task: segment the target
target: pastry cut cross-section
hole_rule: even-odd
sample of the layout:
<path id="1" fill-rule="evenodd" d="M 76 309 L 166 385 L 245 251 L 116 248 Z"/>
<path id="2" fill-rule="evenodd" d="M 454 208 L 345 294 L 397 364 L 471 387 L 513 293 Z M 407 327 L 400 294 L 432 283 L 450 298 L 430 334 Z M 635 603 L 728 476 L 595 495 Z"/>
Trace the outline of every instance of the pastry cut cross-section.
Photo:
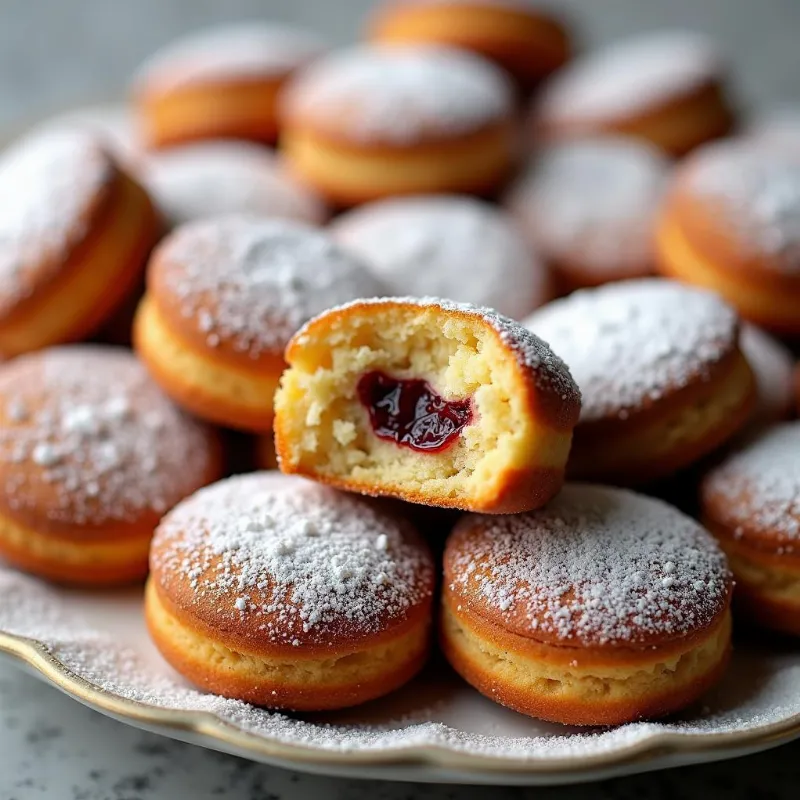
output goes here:
<path id="1" fill-rule="evenodd" d="M 303 474 L 341 488 L 372 495 L 391 496 L 423 504 L 494 513 L 515 513 L 542 506 L 560 490 L 574 426 L 580 413 L 580 394 L 566 366 L 540 339 L 511 320 L 486 309 L 432 299 L 386 298 L 355 301 L 317 316 L 295 335 L 286 350 L 287 369 L 275 398 L 276 447 L 283 472 Z"/>

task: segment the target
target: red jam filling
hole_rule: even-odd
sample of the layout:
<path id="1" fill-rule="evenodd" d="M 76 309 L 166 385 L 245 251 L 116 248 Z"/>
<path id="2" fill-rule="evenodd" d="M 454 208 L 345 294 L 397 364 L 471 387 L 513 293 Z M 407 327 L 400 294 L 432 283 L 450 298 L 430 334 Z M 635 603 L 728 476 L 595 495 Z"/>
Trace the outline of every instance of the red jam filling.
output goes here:
<path id="1" fill-rule="evenodd" d="M 360 379 L 357 388 L 359 399 L 368 412 L 374 433 L 380 438 L 421 452 L 440 452 L 455 442 L 464 427 L 472 422 L 473 414 L 470 400 L 445 401 L 426 381 L 419 379 L 399 379 L 391 377 L 380 371 L 365 373 Z"/>

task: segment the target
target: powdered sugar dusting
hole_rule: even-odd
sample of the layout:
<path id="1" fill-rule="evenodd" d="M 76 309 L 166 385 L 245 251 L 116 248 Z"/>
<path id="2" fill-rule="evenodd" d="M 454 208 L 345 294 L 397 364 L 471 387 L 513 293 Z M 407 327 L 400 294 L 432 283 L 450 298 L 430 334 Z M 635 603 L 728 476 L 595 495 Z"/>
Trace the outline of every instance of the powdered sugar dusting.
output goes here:
<path id="1" fill-rule="evenodd" d="M 458 525 L 446 552 L 446 574 L 451 590 L 464 601 L 506 615 L 517 633 L 591 645 L 644 643 L 655 637 L 677 638 L 709 625 L 727 605 L 731 580 L 722 551 L 703 527 L 665 503 L 624 490 L 588 485 L 570 484 L 545 509 L 514 516 L 468 516 Z"/>
<path id="2" fill-rule="evenodd" d="M 703 487 L 704 497 L 722 500 L 714 504 L 731 527 L 752 531 L 756 536 L 761 533 L 795 547 L 800 540 L 800 422 L 792 422 L 770 428 L 754 439 L 712 471 L 705 480 Z"/>
<path id="3" fill-rule="evenodd" d="M 696 153 L 685 168 L 686 187 L 690 192 L 716 203 L 718 211 L 733 228 L 746 252 L 755 257 L 767 257 L 759 263 L 765 269 L 795 276 L 800 275 L 800 158 L 796 152 L 780 147 L 769 148 L 736 141 L 711 144 Z"/>
<path id="4" fill-rule="evenodd" d="M 723 68 L 723 61 L 713 42 L 699 32 L 679 31 L 658 31 L 618 42 L 576 60 L 555 75 L 546 85 L 537 110 L 544 120 L 557 122 L 563 119 L 601 120 L 607 116 L 631 114 L 678 98 L 718 78 Z"/>
<path id="5" fill-rule="evenodd" d="M 322 39 L 312 32 L 290 26 L 261 22 L 242 22 L 195 32 L 174 42 L 155 54 L 142 65 L 135 79 L 136 85 L 143 91 L 153 88 L 163 91 L 176 90 L 196 83 L 221 82 L 232 80 L 280 77 L 305 64 L 322 54 L 327 49 Z"/>
<path id="6" fill-rule="evenodd" d="M 43 641 L 54 658 L 73 674 L 112 696 L 156 708 L 209 713 L 235 729 L 264 739 L 329 753 L 367 752 L 414 756 L 424 749 L 428 759 L 438 750 L 496 759 L 494 766 L 518 760 L 545 767 L 556 759 L 623 758 L 634 749 L 660 746 L 664 735 L 680 736 L 684 745 L 701 744 L 707 736 L 720 734 L 757 735 L 771 725 L 789 724 L 800 716 L 800 660 L 789 650 L 769 652 L 742 645 L 735 649 L 732 666 L 719 688 L 706 696 L 704 709 L 696 708 L 681 716 L 654 723 L 637 723 L 591 732 L 538 722 L 496 706 L 447 673 L 441 680 L 429 672 L 404 689 L 363 709 L 300 719 L 192 689 L 160 660 L 147 642 L 138 595 L 122 603 L 117 592 L 102 621 L 86 621 L 84 595 L 65 592 L 0 566 L 0 630 Z M 107 595 L 94 595 L 93 605 Z M 476 760 L 473 769 L 483 766 Z"/>
<path id="7" fill-rule="evenodd" d="M 419 46 L 415 47 L 397 46 L 378 48 L 362 46 L 338 52 L 313 64 L 293 81 L 283 99 L 289 114 L 312 119 L 323 125 L 334 125 L 359 141 L 380 141 L 400 145 L 416 142 L 422 136 L 451 136 L 472 132 L 506 117 L 513 111 L 513 93 L 510 82 L 499 69 L 469 53 L 443 47 Z"/>
<path id="8" fill-rule="evenodd" d="M 130 352 L 103 347 L 73 346 L 52 349 L 18 359 L 3 366 L 0 372 L 0 467 L 4 505 L 17 512 L 40 515 L 45 508 L 49 519 L 55 522 L 97 524 L 138 520 L 143 513 L 160 514 L 200 486 L 211 470 L 211 435 L 205 427 L 184 415 L 163 396 Z"/>
<path id="9" fill-rule="evenodd" d="M 581 400 L 580 392 L 566 364 L 543 340 L 519 323 L 490 309 L 438 298 L 396 297 L 375 297 L 358 299 L 330 310 L 326 313 L 337 313 L 353 306 L 395 304 L 412 305 L 421 308 L 432 308 L 447 312 L 456 312 L 478 318 L 493 328 L 504 344 L 515 356 L 522 367 L 535 373 L 535 382 L 541 388 L 555 393 L 563 399 L 565 407 L 573 406 Z M 306 335 L 312 320 L 295 334 L 299 339 Z"/>
<path id="10" fill-rule="evenodd" d="M 0 291 L 0 311 L 7 310 L 30 293 L 62 266 L 64 255 L 87 234 L 92 209 L 104 187 L 112 180 L 114 173 L 112 164 L 102 151 L 97 139 L 88 132 L 62 128 L 50 128 L 37 131 L 21 139 L 5 151 L 0 158 Z"/>
<path id="11" fill-rule="evenodd" d="M 295 643 L 298 635 L 323 643 L 343 628 L 363 636 L 383 630 L 432 595 L 433 569 L 431 557 L 420 543 L 409 539 L 403 524 L 362 500 L 301 479 L 269 472 L 232 478 L 201 491 L 177 507 L 161 523 L 155 537 L 151 557 L 156 576 L 163 583 L 175 575 L 188 580 L 196 602 L 212 604 L 220 618 L 231 612 L 262 620 L 263 636 L 274 642 Z"/>
<path id="12" fill-rule="evenodd" d="M 660 279 L 641 279 L 610 284 L 594 289 L 584 290 L 547 305 L 530 316 L 524 323 L 546 341 L 564 358 L 581 390 L 583 401 L 581 421 L 592 421 L 611 416 L 623 418 L 634 411 L 651 406 L 669 393 L 698 380 L 704 380 L 712 367 L 736 346 L 738 331 L 737 318 L 732 309 L 712 293 Z"/>
<path id="13" fill-rule="evenodd" d="M 543 255 L 551 259 L 573 261 L 585 270 L 635 275 L 650 270 L 653 259 L 653 221 L 665 188 L 669 167 L 667 159 L 654 148 L 634 140 L 610 137 L 557 146 L 542 153 L 511 193 L 510 207 L 525 224 Z"/>
<path id="14" fill-rule="evenodd" d="M 340 248 L 324 233 L 296 222 L 240 215 L 222 217 L 191 223 L 177 230 L 161 245 L 151 268 L 151 276 L 177 305 L 183 317 L 192 321 L 211 346 L 223 339 L 229 341 L 234 348 L 255 358 L 264 352 L 280 352 L 293 334 L 305 321 L 332 305 L 350 300 L 361 295 L 382 292 L 382 286 L 365 267 Z"/>
<path id="15" fill-rule="evenodd" d="M 531 253 L 520 233 L 503 213 L 480 201 L 460 196 L 394 198 L 367 205 L 338 218 L 331 229 L 334 238 L 369 264 L 389 289 L 400 295 L 410 294 L 443 297 L 493 308 L 512 317 L 521 317 L 529 313 L 545 299 L 548 281 L 544 268 Z"/>
<path id="16" fill-rule="evenodd" d="M 757 383 L 759 401 L 755 420 L 760 423 L 770 422 L 785 418 L 789 415 L 794 399 L 793 383 L 795 362 L 791 351 L 779 341 L 752 324 L 744 323 L 741 330 L 740 347 L 752 369 Z"/>
<path id="17" fill-rule="evenodd" d="M 213 141 L 179 147 L 148 157 L 143 167 L 143 178 L 165 217 L 173 227 L 198 219 L 229 214 L 247 213 L 270 217 L 288 218 L 313 223 L 321 223 L 326 215 L 323 204 L 313 193 L 282 170 L 276 158 L 265 148 L 242 142 Z"/>

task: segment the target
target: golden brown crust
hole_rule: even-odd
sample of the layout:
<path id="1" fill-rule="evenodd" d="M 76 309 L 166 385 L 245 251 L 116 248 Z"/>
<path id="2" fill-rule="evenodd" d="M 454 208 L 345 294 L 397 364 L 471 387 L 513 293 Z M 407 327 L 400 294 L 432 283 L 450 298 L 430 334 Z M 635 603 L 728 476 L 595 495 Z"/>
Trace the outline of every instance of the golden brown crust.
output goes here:
<path id="1" fill-rule="evenodd" d="M 598 480 L 624 485 L 639 485 L 664 478 L 688 466 L 717 449 L 742 429 L 751 417 L 756 403 L 757 391 L 753 374 L 740 350 L 735 346 L 728 354 L 709 367 L 705 375 L 698 375 L 683 387 L 667 391 L 647 407 L 636 410 L 622 417 L 612 414 L 600 419 L 580 423 L 575 429 L 568 470 L 571 480 Z M 615 442 L 616 446 L 609 451 L 609 442 Z"/>
<path id="2" fill-rule="evenodd" d="M 510 73 L 523 91 L 530 91 L 545 77 L 563 65 L 571 57 L 572 43 L 563 21 L 544 9 L 521 4 L 517 7 L 476 2 L 470 4 L 441 2 L 429 3 L 407 3 L 388 0 L 374 15 L 369 24 L 369 38 L 377 42 L 446 44 L 470 50 L 500 65 Z"/>
<path id="3" fill-rule="evenodd" d="M 78 341 L 101 327 L 140 285 L 146 259 L 158 235 L 160 223 L 149 197 L 137 182 L 112 165 L 108 180 L 100 189 L 83 219 L 86 231 L 73 246 L 38 265 L 28 265 L 27 272 L 32 278 L 26 295 L 8 307 L 0 320 L 0 352 L 9 356 L 63 342 Z"/>
<path id="4" fill-rule="evenodd" d="M 283 124 L 281 144 L 286 156 L 288 169 L 300 179 L 314 188 L 334 207 L 346 208 L 390 196 L 450 192 L 492 197 L 503 188 L 518 159 L 515 142 L 516 127 L 512 120 L 504 120 L 467 134 L 453 134 L 448 139 L 425 138 L 405 146 L 352 141 L 344 134 L 320 129 L 301 117 L 287 117 Z"/>
<path id="5" fill-rule="evenodd" d="M 442 609 L 441 646 L 449 662 L 466 681 L 492 700 L 522 713 L 549 721 L 575 725 L 613 725 L 667 715 L 692 703 L 721 678 L 730 657 L 730 613 L 726 611 L 714 626 L 680 652 L 655 646 L 637 652 L 615 653 L 618 657 L 609 668 L 608 662 L 597 662 L 582 649 L 540 644 L 533 653 L 529 641 L 516 637 L 522 649 L 514 648 L 509 632 L 500 631 L 501 650 L 487 633 L 500 630 L 482 620 L 474 627 L 478 619 L 445 595 Z M 529 670 L 528 681 L 514 682 L 516 670 Z M 534 670 L 543 674 L 539 680 L 529 681 Z M 497 668 L 500 653 L 508 668 Z M 636 680 L 640 675 L 652 676 L 642 684 Z M 673 663 L 673 671 L 663 668 L 663 662 Z M 697 670 L 693 661 L 705 661 Z"/>
<path id="6" fill-rule="evenodd" d="M 175 669 L 194 683 L 216 694 L 270 707 L 304 711 L 330 710 L 359 704 L 391 692 L 411 679 L 424 666 L 429 650 L 429 622 L 427 618 L 405 633 L 399 633 L 383 647 L 372 648 L 368 646 L 355 648 L 340 657 L 324 650 L 316 654 L 320 659 L 305 653 L 301 656 L 295 651 L 290 654 L 298 668 L 293 670 L 293 661 L 263 663 L 246 648 L 242 652 L 221 646 L 213 633 L 198 632 L 191 627 L 187 638 L 184 619 L 171 616 L 174 610 L 151 579 L 146 590 L 145 616 L 150 634 L 162 654 Z M 366 673 L 365 677 L 341 676 L 341 665 L 346 662 L 362 662 L 346 672 Z M 205 648 L 216 654 L 215 661 L 203 658 Z M 186 644 L 187 639 L 200 653 L 194 653 Z M 242 667 L 244 661 L 253 668 Z M 308 676 L 304 682 L 304 671 Z"/>

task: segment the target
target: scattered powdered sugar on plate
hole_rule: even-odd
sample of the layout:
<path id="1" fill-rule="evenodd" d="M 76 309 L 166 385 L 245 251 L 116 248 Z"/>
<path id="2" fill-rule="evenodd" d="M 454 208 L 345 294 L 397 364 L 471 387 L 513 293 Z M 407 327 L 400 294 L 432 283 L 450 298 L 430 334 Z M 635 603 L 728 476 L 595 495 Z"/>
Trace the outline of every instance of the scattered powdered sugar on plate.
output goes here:
<path id="1" fill-rule="evenodd" d="M 543 339 L 565 360 L 581 391 L 583 400 L 581 422 L 603 419 L 610 416 L 624 418 L 632 412 L 648 407 L 674 391 L 706 377 L 711 367 L 731 352 L 736 345 L 738 332 L 737 318 L 733 310 L 713 293 L 661 279 L 641 279 L 609 284 L 598 288 L 579 291 L 566 298 L 550 303 L 529 316 L 525 324 Z"/>
<path id="2" fill-rule="evenodd" d="M 556 74 L 545 87 L 536 111 L 545 121 L 580 120 L 601 120 L 608 116 L 640 113 L 645 109 L 675 100 L 718 78 L 723 70 L 723 61 L 713 42 L 707 37 L 697 32 L 683 31 L 659 31 L 620 41 L 577 59 Z"/>
<path id="3" fill-rule="evenodd" d="M 715 499 L 715 508 L 731 527 L 749 531 L 757 537 L 759 533 L 787 544 L 785 549 L 795 549 L 800 541 L 800 421 L 775 426 L 764 431 L 717 467 L 706 478 L 703 485 L 703 496 Z"/>
<path id="4" fill-rule="evenodd" d="M 446 137 L 469 133 L 508 117 L 514 110 L 513 90 L 507 77 L 490 63 L 469 53 L 444 47 L 418 46 L 368 47 L 361 46 L 338 52 L 316 62 L 294 79 L 282 100 L 289 115 L 313 120 L 322 126 L 332 126 L 359 141 L 380 141 L 397 145 L 413 144 L 423 137 Z"/>
<path id="5" fill-rule="evenodd" d="M 621 489 L 571 483 L 543 510 L 508 516 L 471 515 L 458 524 L 445 554 L 446 576 L 452 591 L 466 603 L 504 615 L 514 633 L 588 646 L 647 643 L 655 639 L 675 639 L 710 625 L 727 606 L 732 581 L 722 552 L 710 534 L 695 521 L 661 501 Z"/>
<path id="6" fill-rule="evenodd" d="M 114 167 L 90 132 L 63 128 L 40 129 L 14 143 L 0 157 L 0 305 L 0 312 L 9 311 L 16 302 L 27 296 L 62 267 L 65 255 L 86 237 L 94 208 L 106 187 L 114 178 Z"/>
<path id="7" fill-rule="evenodd" d="M 182 317 L 192 322 L 212 347 L 221 340 L 228 340 L 234 348 L 255 358 L 264 352 L 280 353 L 295 331 L 310 318 L 332 305 L 384 291 L 381 283 L 353 256 L 334 243 L 326 233 L 297 222 L 246 215 L 237 215 L 197 221 L 181 227 L 161 244 L 151 265 L 151 277 L 177 306 Z"/>
<path id="8" fill-rule="evenodd" d="M 173 227 L 198 219 L 229 214 L 248 213 L 264 216 L 295 219 L 312 223 L 321 223 L 326 215 L 323 204 L 311 191 L 296 181 L 284 170 L 270 150 L 250 143 L 230 141 L 212 141 L 172 148 L 147 157 L 142 169 L 142 178 L 165 217 Z"/>
<path id="9" fill-rule="evenodd" d="M 430 554 L 418 539 L 410 538 L 406 524 L 361 499 L 299 478 L 268 472 L 235 477 L 199 491 L 166 516 L 156 532 L 151 553 L 154 575 L 162 589 L 188 582 L 193 605 L 210 608 L 220 624 L 231 615 L 246 617 L 269 641 L 300 645 L 296 637 L 325 644 L 337 632 L 362 637 L 380 632 L 405 618 L 409 610 L 428 600 L 433 589 L 433 566 Z"/>
<path id="10" fill-rule="evenodd" d="M 755 418 L 758 423 L 770 422 L 786 418 L 790 413 L 794 400 L 794 375 L 795 361 L 792 353 L 784 344 L 756 326 L 749 323 L 742 323 L 740 339 L 740 347 L 752 369 L 756 380 L 759 397 L 759 403 Z"/>
<path id="11" fill-rule="evenodd" d="M 314 33 L 295 27 L 271 23 L 251 21 L 220 26 L 196 32 L 175 41 L 153 55 L 141 66 L 134 81 L 139 90 L 171 91 L 191 86 L 196 83 L 217 82 L 223 84 L 227 81 L 252 79 L 279 78 L 319 56 L 327 49 L 323 40 Z"/>
<path id="12" fill-rule="evenodd" d="M 762 268 L 795 277 L 800 276 L 800 153 L 777 147 L 769 148 L 735 140 L 710 144 L 698 151 L 683 168 L 685 177 L 684 187 L 694 195 L 714 202 L 718 211 L 737 236 L 746 252 L 755 257 L 767 257 L 759 263 Z"/>
<path id="13" fill-rule="evenodd" d="M 790 650 L 769 650 L 740 646 L 735 650 L 732 666 L 722 684 L 706 696 L 704 709 L 697 707 L 667 721 L 635 723 L 612 729 L 579 730 L 537 722 L 491 704 L 448 672 L 437 683 L 436 702 L 430 703 L 424 688 L 433 676 L 427 671 L 418 680 L 390 696 L 361 709 L 297 718 L 198 691 L 187 685 L 153 653 L 145 637 L 140 598 L 108 604 L 109 611 L 102 623 L 88 623 L 80 612 L 88 594 L 69 593 L 28 578 L 0 565 L 0 632 L 39 640 L 62 666 L 67 684 L 74 684 L 76 694 L 85 695 L 85 685 L 76 685 L 79 678 L 104 694 L 139 704 L 135 711 L 140 719 L 151 708 L 212 715 L 237 731 L 263 738 L 266 744 L 279 743 L 297 746 L 299 756 L 309 757 L 308 749 L 329 753 L 384 753 L 388 759 L 423 749 L 435 762 L 437 750 L 493 760 L 495 768 L 517 761 L 546 766 L 566 757 L 581 763 L 588 758 L 623 759 L 643 747 L 663 748 L 665 735 L 694 740 L 699 748 L 709 737 L 732 733 L 744 747 L 750 734 L 754 742 L 772 726 L 785 726 L 800 718 L 800 659 Z M 93 594 L 92 603 L 114 595 Z M 214 733 L 202 737 L 214 747 Z M 484 765 L 476 759 L 471 768 L 479 771 Z"/>
<path id="14" fill-rule="evenodd" d="M 199 486 L 210 470 L 212 447 L 209 430 L 180 412 L 158 389 L 131 352 L 105 347 L 82 345 L 53 348 L 16 359 L 0 368 L 0 472 L 3 503 L 13 511 L 38 515 L 44 512 L 50 520 L 74 524 L 136 521 L 142 514 L 161 514 Z"/>
<path id="15" fill-rule="evenodd" d="M 401 295 L 437 296 L 494 308 L 511 317 L 518 318 L 528 314 L 545 299 L 548 288 L 548 276 L 510 219 L 495 207 L 475 199 L 459 196 L 426 196 L 406 198 L 394 198 L 370 204 L 339 217 L 331 228 L 332 235 L 341 244 L 351 250 L 376 272 L 389 289 Z"/>
<path id="16" fill-rule="evenodd" d="M 608 137 L 556 146 L 542 153 L 512 191 L 509 203 L 516 216 L 529 228 L 540 252 L 547 258 L 574 261 L 582 270 L 611 271 L 615 274 L 641 274 L 654 260 L 653 222 L 664 192 L 669 171 L 669 162 L 657 149 L 634 140 Z"/>
<path id="17" fill-rule="evenodd" d="M 535 373 L 534 381 L 538 387 L 555 393 L 563 399 L 565 409 L 580 401 L 581 395 L 567 365 L 541 338 L 518 322 L 502 315 L 491 309 L 439 298 L 425 297 L 385 297 L 361 298 L 328 310 L 324 315 L 338 313 L 353 307 L 391 305 L 408 305 L 474 317 L 487 324 L 498 334 L 502 343 L 514 354 L 520 366 Z M 298 331 L 295 338 L 299 340 L 308 335 L 309 328 L 315 320 L 311 320 Z"/>

